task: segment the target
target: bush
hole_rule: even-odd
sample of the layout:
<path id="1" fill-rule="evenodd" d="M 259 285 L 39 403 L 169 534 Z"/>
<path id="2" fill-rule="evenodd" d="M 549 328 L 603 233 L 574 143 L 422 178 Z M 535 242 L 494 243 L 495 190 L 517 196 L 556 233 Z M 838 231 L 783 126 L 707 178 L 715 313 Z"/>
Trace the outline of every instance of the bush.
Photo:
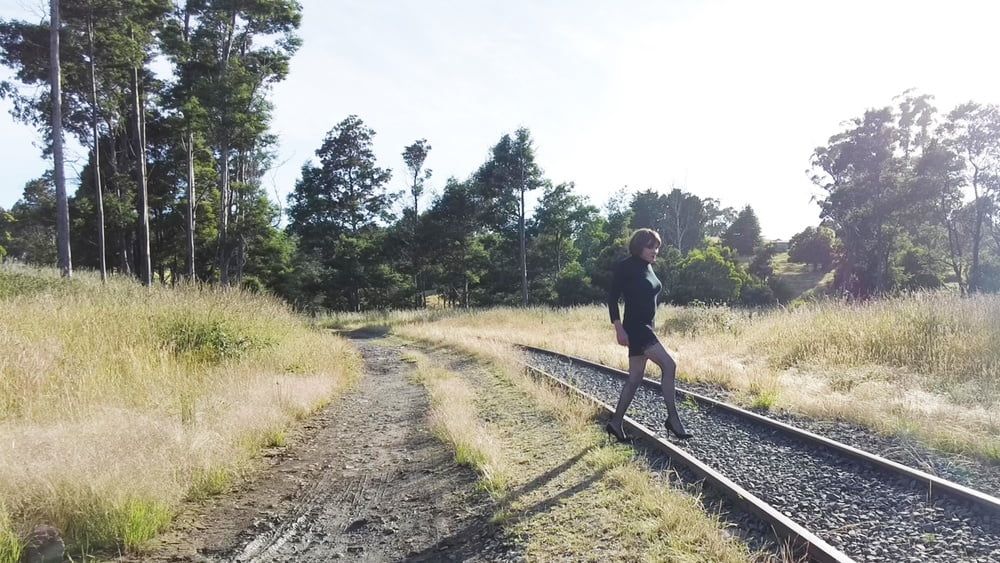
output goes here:
<path id="1" fill-rule="evenodd" d="M 789 261 L 795 263 L 806 263 L 825 272 L 833 265 L 835 253 L 835 240 L 833 231 L 825 227 L 809 227 L 792 237 L 789 242 Z"/>
<path id="2" fill-rule="evenodd" d="M 563 306 L 569 306 L 593 302 L 598 296 L 584 270 L 578 262 L 574 261 L 566 265 L 557 277 L 554 287 L 557 297 L 558 305 Z"/>
<path id="3" fill-rule="evenodd" d="M 199 363 L 218 364 L 228 360 L 238 359 L 250 352 L 265 347 L 266 343 L 252 337 L 230 322 L 219 319 L 207 319 L 190 316 L 170 321 L 162 331 L 162 338 L 175 354 L 187 357 Z"/>
<path id="4" fill-rule="evenodd" d="M 777 300 L 771 288 L 763 281 L 757 278 L 752 278 L 750 281 L 742 286 L 740 294 L 740 304 L 754 307 L 769 306 L 777 305 Z"/>
<path id="5" fill-rule="evenodd" d="M 789 303 L 796 296 L 794 288 L 786 280 L 773 276 L 767 279 L 767 284 L 775 298 L 777 302 L 782 304 Z"/>
<path id="6" fill-rule="evenodd" d="M 710 246 L 705 249 L 698 249 L 691 251 L 681 264 L 672 298 L 676 303 L 686 304 L 696 300 L 708 303 L 731 303 L 739 298 L 742 287 L 750 278 L 739 264 L 723 253 L 718 246 Z"/>

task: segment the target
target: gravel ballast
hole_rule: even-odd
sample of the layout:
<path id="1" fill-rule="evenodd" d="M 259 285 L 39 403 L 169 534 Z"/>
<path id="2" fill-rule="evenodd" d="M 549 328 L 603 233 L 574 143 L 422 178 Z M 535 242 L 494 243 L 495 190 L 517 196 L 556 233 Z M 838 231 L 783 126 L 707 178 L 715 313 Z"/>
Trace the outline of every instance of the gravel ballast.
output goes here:
<path id="1" fill-rule="evenodd" d="M 685 450 L 858 561 L 887 561 L 1000 562 L 1000 516 L 957 500 L 936 496 L 928 500 L 926 486 L 905 478 L 718 409 L 678 399 L 678 406 L 686 428 L 696 436 L 680 444 Z M 612 405 L 616 404 L 623 380 L 604 372 L 542 353 L 525 352 L 527 362 Z M 627 414 L 669 440 L 674 438 L 662 425 L 667 412 L 658 390 L 641 386 Z M 852 427 L 839 432 L 854 437 L 845 443 L 871 451 L 872 438 Z M 840 437 L 816 428 L 806 428 L 839 441 Z M 799 420 L 788 421 L 800 427 Z"/>

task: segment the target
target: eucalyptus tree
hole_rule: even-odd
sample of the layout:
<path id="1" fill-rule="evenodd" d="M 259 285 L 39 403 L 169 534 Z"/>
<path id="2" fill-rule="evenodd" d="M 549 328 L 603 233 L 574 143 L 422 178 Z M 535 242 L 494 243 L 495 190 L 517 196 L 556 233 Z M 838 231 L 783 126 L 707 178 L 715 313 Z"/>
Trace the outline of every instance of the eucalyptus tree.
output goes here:
<path id="1" fill-rule="evenodd" d="M 522 304 L 528 305 L 527 251 L 526 230 L 526 193 L 544 185 L 543 173 L 535 161 L 534 144 L 528 129 L 520 127 L 513 136 L 505 134 L 491 150 L 490 158 L 478 169 L 474 176 L 475 188 L 483 206 L 483 216 L 487 223 L 500 234 L 508 234 L 515 229 L 519 240 L 520 275 Z"/>
<path id="2" fill-rule="evenodd" d="M 739 255 L 746 256 L 752 255 L 761 242 L 761 228 L 758 219 L 751 206 L 748 205 L 739 212 L 736 218 L 724 232 L 721 238 L 724 245 L 734 249 Z"/>
<path id="3" fill-rule="evenodd" d="M 830 224 L 843 244 L 844 257 L 835 280 L 837 287 L 859 297 L 883 293 L 893 288 L 891 265 L 894 248 L 903 229 L 899 218 L 904 209 L 906 185 L 902 171 L 905 162 L 897 154 L 899 134 L 891 107 L 867 111 L 864 116 L 853 120 L 850 129 L 832 136 L 827 145 L 817 148 L 812 157 L 813 181 L 828 193 L 820 202 L 822 219 Z"/>
<path id="4" fill-rule="evenodd" d="M 413 199 L 413 206 L 412 213 L 409 217 L 410 221 L 409 238 L 403 243 L 409 254 L 411 273 L 414 287 L 416 291 L 415 305 L 420 306 L 424 304 L 421 292 L 420 275 L 421 262 L 417 244 L 415 242 L 416 230 L 419 219 L 419 199 L 425 189 L 425 185 L 432 175 L 432 171 L 423 167 L 431 147 L 425 139 L 419 139 L 404 149 L 402 156 L 410 175 L 410 193 Z"/>
<path id="5" fill-rule="evenodd" d="M 428 274 L 449 303 L 470 306 L 473 300 L 473 293 L 487 271 L 491 258 L 483 244 L 484 234 L 481 221 L 482 203 L 471 182 L 461 182 L 450 177 L 441 193 L 421 217 L 418 226 L 416 239 L 424 254 L 436 258 L 428 264 Z"/>
<path id="6" fill-rule="evenodd" d="M 58 266 L 64 277 L 72 277 L 72 264 L 70 250 L 69 215 L 63 158 L 62 96 L 61 89 L 60 48 L 60 0 L 50 0 L 50 76 L 51 98 L 51 133 L 54 168 L 53 176 L 56 187 L 57 229 Z"/>
<path id="7" fill-rule="evenodd" d="M 980 290 L 982 285 L 981 270 L 982 240 L 990 209 L 990 202 L 1000 194 L 1000 107 L 993 105 L 983 105 L 973 102 L 968 102 L 957 107 L 949 113 L 942 128 L 945 135 L 947 146 L 962 158 L 966 165 L 966 180 L 973 193 L 974 220 L 971 234 L 971 252 L 968 279 L 969 290 L 974 292 Z"/>
<path id="8" fill-rule="evenodd" d="M 7 82 L 0 85 L 0 94 L 12 101 L 12 115 L 20 121 L 36 126 L 46 134 L 47 142 L 42 152 L 53 159 L 52 180 L 55 185 L 55 210 L 57 264 L 63 276 L 70 277 L 72 273 L 69 226 L 69 211 L 63 157 L 64 105 L 62 56 L 65 49 L 61 42 L 63 24 L 59 0 L 49 0 L 49 21 L 36 24 L 13 20 L 0 22 L 0 62 L 14 70 L 16 80 L 24 85 L 36 87 L 33 92 L 25 93 L 14 84 Z M 47 86 L 47 93 L 37 86 Z"/>
<path id="9" fill-rule="evenodd" d="M 186 51 L 178 60 L 183 80 L 190 82 L 189 91 L 204 110 L 207 121 L 209 137 L 218 161 L 218 222 L 217 261 L 219 280 L 223 285 L 229 284 L 231 261 L 241 255 L 242 244 L 234 245 L 229 232 L 231 219 L 239 215 L 238 205 L 245 200 L 233 192 L 231 184 L 234 174 L 238 181 L 245 181 L 247 173 L 261 162 L 251 162 L 261 156 L 262 138 L 266 133 L 272 109 L 267 97 L 271 85 L 287 77 L 289 60 L 301 44 L 295 33 L 301 22 L 301 6 L 296 0 L 199 0 L 187 3 L 183 11 Z"/>
<path id="10" fill-rule="evenodd" d="M 669 193 L 663 194 L 651 189 L 636 193 L 631 201 L 632 217 L 631 228 L 651 228 L 661 234 L 664 245 L 673 246 L 685 254 L 702 243 L 705 236 L 705 228 L 709 221 L 704 200 L 696 195 L 674 188 Z M 713 206 L 712 210 L 718 210 L 717 206 Z"/>
<path id="11" fill-rule="evenodd" d="M 967 215 L 963 198 L 962 188 L 966 185 L 965 172 L 965 164 L 962 158 L 938 139 L 934 139 L 928 143 L 919 159 L 914 163 L 913 180 L 918 190 L 931 194 L 929 199 L 932 203 L 931 213 L 935 221 L 944 231 L 941 243 L 944 247 L 942 254 L 955 279 L 961 294 L 966 294 L 968 290 L 969 269 L 966 257 L 970 238 L 967 223 L 963 218 Z"/>
<path id="12" fill-rule="evenodd" d="M 562 270 L 565 265 L 578 260 L 583 252 L 577 241 L 587 235 L 587 229 L 591 227 L 598 213 L 597 208 L 589 203 L 586 197 L 575 193 L 575 183 L 569 182 L 546 187 L 542 196 L 539 200 L 532 219 L 533 246 L 544 264 L 549 264 L 548 268 L 543 268 L 547 275 L 554 279 Z"/>
<path id="13" fill-rule="evenodd" d="M 397 195 L 386 191 L 392 172 L 377 165 L 372 146 L 373 131 L 357 116 L 351 115 L 328 132 L 316 154 L 319 160 L 318 166 L 309 161 L 303 166 L 301 175 L 288 199 L 289 233 L 297 237 L 300 252 L 313 265 L 308 268 L 316 273 L 316 289 L 324 294 L 324 304 L 330 308 L 359 310 L 362 305 L 362 297 L 374 267 L 372 258 L 377 250 L 376 239 L 382 226 L 392 219 L 391 207 Z"/>
<path id="14" fill-rule="evenodd" d="M 165 97 L 167 106 L 179 115 L 183 125 L 181 144 L 185 152 L 186 248 L 185 259 L 186 275 L 189 280 L 196 279 L 197 198 L 196 151 L 197 141 L 204 137 L 207 124 L 207 115 L 194 90 L 198 81 L 204 78 L 202 65 L 196 64 L 191 40 L 193 21 L 198 9 L 204 3 L 199 0 L 186 0 L 182 6 L 176 3 L 162 35 L 162 48 L 175 67 L 175 78 Z"/>
<path id="15" fill-rule="evenodd" d="M 101 224 L 110 223 L 115 232 L 121 271 L 133 272 L 135 233 L 142 230 L 141 196 L 137 187 L 141 182 L 143 174 L 137 154 L 141 139 L 137 138 L 143 127 L 140 122 L 143 112 L 136 106 L 141 85 L 136 82 L 152 78 L 145 66 L 153 56 L 153 41 L 168 0 L 89 0 L 63 5 L 60 52 L 63 122 L 66 129 L 92 148 L 94 161 L 101 160 L 101 131 L 95 143 L 95 115 L 104 125 L 105 149 L 109 157 L 107 175 L 103 174 L 104 162 L 93 169 L 95 190 L 98 172 L 102 174 L 101 193 L 105 175 L 113 190 L 113 198 L 110 216 Z M 15 69 L 17 81 L 26 86 L 50 85 L 53 81 L 47 72 L 49 55 L 39 49 L 42 24 L 11 20 L 0 22 L 0 58 L 5 65 Z M 12 100 L 16 118 L 47 131 L 52 128 L 42 118 L 50 112 L 50 100 L 38 94 L 38 88 L 17 88 L 9 84 L 3 90 Z M 130 179 L 125 172 L 129 167 L 133 171 Z M 140 223 L 134 227 L 127 226 L 133 221 Z"/>

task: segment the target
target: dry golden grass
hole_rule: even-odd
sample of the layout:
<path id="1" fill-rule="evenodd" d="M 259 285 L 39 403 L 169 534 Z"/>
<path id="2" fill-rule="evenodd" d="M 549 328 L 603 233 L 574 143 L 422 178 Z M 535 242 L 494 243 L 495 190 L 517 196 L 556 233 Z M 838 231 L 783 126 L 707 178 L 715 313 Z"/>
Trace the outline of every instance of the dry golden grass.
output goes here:
<path id="1" fill-rule="evenodd" d="M 1000 296 L 962 298 L 942 292 L 854 304 L 831 301 L 805 304 L 794 309 L 751 312 L 721 308 L 695 308 L 661 307 L 658 313 L 659 329 L 665 345 L 677 355 L 681 380 L 709 382 L 729 388 L 743 405 L 786 410 L 810 416 L 850 420 L 884 433 L 910 435 L 943 449 L 994 460 L 1000 459 Z M 523 343 L 552 349 L 627 370 L 627 357 L 615 341 L 604 307 L 591 306 L 556 310 L 544 308 L 504 308 L 466 313 L 408 313 L 398 318 L 398 331 L 440 341 Z M 364 324 L 369 319 L 358 315 L 339 319 L 344 324 Z M 383 313 L 380 324 L 393 324 L 397 319 Z"/>
<path id="2" fill-rule="evenodd" d="M 463 446 L 474 453 L 465 455 L 487 480 L 502 474 L 503 487 L 486 486 L 500 506 L 493 519 L 512 536 L 521 539 L 527 561 L 603 561 L 607 560 L 737 562 L 753 558 L 745 546 L 724 534 L 717 520 L 707 517 L 696 499 L 651 476 L 650 468 L 629 448 L 608 442 L 594 422 L 595 406 L 525 375 L 512 346 L 494 341 L 439 333 L 433 324 L 399 326 L 397 331 L 407 337 L 452 348 L 479 358 L 487 367 L 469 367 L 454 373 L 421 355 L 417 361 L 419 376 L 429 387 L 435 408 L 431 420 L 442 421 L 450 429 L 443 433 L 459 452 Z"/>
<path id="3" fill-rule="evenodd" d="M 414 377 L 428 389 L 431 401 L 430 426 L 435 435 L 454 449 L 457 463 L 474 468 L 480 475 L 481 486 L 493 496 L 498 496 L 507 491 L 513 478 L 513 470 L 508 463 L 497 438 L 476 417 L 475 392 L 468 384 L 455 374 L 433 363 L 424 354 L 412 353 L 406 358 L 415 364 Z"/>
<path id="4" fill-rule="evenodd" d="M 0 347 L 9 352 L 0 357 L 0 559 L 14 560 L 5 556 L 4 537 L 22 536 L 36 524 L 46 522 L 60 529 L 76 553 L 111 547 L 134 549 L 167 525 L 181 500 L 211 494 L 225 488 L 233 477 L 246 470 L 257 449 L 282 442 L 287 422 L 311 412 L 353 381 L 359 372 L 360 360 L 345 341 L 309 326 L 276 299 L 234 291 L 222 292 L 200 287 L 146 289 L 128 280 L 112 280 L 106 285 L 83 273 L 70 281 L 60 281 L 50 272 L 3 268 L 0 274 Z"/>

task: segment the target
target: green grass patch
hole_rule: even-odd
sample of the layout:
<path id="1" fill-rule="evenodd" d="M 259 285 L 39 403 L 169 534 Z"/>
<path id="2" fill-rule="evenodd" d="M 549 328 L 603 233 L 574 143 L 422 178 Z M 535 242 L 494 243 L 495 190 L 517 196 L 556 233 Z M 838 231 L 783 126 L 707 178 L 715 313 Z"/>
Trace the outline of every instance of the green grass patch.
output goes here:
<path id="1" fill-rule="evenodd" d="M 752 408 L 764 410 L 770 410 L 775 404 L 778 398 L 779 394 L 776 390 L 765 390 L 755 394 L 750 405 Z"/>
<path id="2" fill-rule="evenodd" d="M 7 513 L 0 508 L 0 563 L 19 563 L 24 548 L 24 544 L 14 529 L 13 524 Z"/>
<path id="3" fill-rule="evenodd" d="M 0 299 L 33 295 L 60 291 L 68 287 L 75 287 L 74 281 L 60 278 L 48 272 L 44 273 L 28 268 L 16 268 L 5 266 L 0 269 Z"/>
<path id="4" fill-rule="evenodd" d="M 216 467 L 196 471 L 192 480 L 192 484 L 188 493 L 188 498 L 194 500 L 202 500 L 225 492 L 232 484 L 234 477 L 234 473 L 226 468 Z"/>
<path id="5" fill-rule="evenodd" d="M 819 270 L 814 270 L 810 265 L 789 262 L 787 252 L 778 254 L 772 259 L 772 266 L 776 277 L 787 285 L 790 291 L 790 299 L 800 298 L 807 299 L 822 296 L 826 291 L 826 287 L 832 282 L 833 272 L 826 272 Z"/>
<path id="6" fill-rule="evenodd" d="M 161 332 L 161 337 L 165 344 L 178 355 L 200 363 L 216 365 L 226 361 L 240 359 L 254 351 L 262 349 L 271 344 L 268 340 L 253 335 L 245 328 L 234 321 L 215 318 L 206 318 L 202 315 L 186 315 L 180 314 L 176 317 L 167 320 Z"/>
<path id="7" fill-rule="evenodd" d="M 71 521 L 62 526 L 67 553 L 74 553 L 84 558 L 98 550 L 103 550 L 116 547 L 127 550 L 137 550 L 148 540 L 167 528 L 173 516 L 171 509 L 163 503 L 154 500 L 138 498 L 129 498 L 123 501 L 109 505 L 98 498 L 78 509 L 82 511 Z"/>

